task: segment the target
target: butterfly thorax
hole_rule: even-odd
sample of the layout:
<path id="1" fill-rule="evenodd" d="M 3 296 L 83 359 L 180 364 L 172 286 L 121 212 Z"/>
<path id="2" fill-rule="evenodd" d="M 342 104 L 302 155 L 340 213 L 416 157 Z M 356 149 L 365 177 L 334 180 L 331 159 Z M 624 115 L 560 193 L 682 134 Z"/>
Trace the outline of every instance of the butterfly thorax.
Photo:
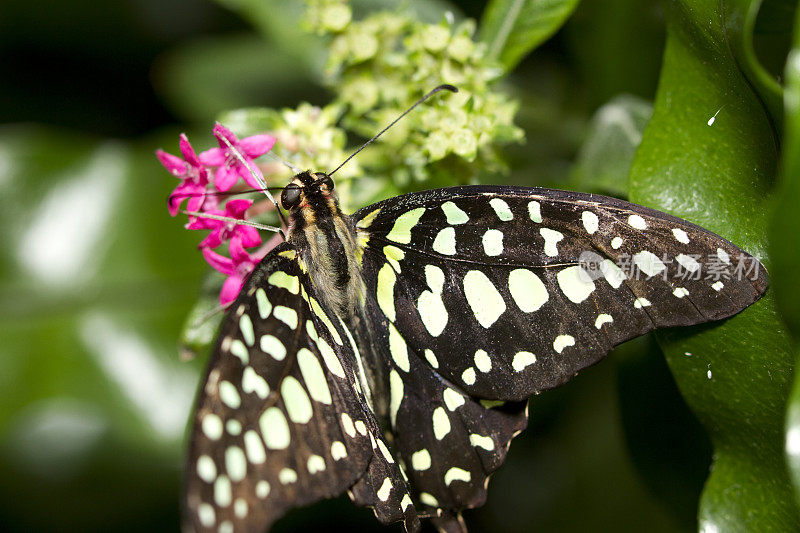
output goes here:
<path id="1" fill-rule="evenodd" d="M 353 317 L 363 303 L 365 291 L 363 277 L 355 258 L 357 244 L 355 228 L 349 217 L 341 212 L 331 178 L 325 174 L 304 172 L 296 175 L 282 196 L 282 202 L 289 211 L 290 217 L 287 240 L 296 248 L 318 295 L 331 310 L 345 319 Z"/>

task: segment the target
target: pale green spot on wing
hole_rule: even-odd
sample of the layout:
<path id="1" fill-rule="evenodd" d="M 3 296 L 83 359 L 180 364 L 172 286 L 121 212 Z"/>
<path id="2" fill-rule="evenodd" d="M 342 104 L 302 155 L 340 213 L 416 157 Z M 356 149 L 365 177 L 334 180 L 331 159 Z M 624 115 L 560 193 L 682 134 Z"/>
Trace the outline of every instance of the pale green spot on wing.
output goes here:
<path id="1" fill-rule="evenodd" d="M 274 286 L 286 289 L 293 294 L 299 294 L 300 286 L 299 278 L 296 276 L 290 275 L 282 271 L 274 271 L 268 278 L 268 283 Z"/>
<path id="2" fill-rule="evenodd" d="M 526 269 L 516 269 L 510 272 L 508 284 L 511 295 L 514 301 L 521 311 L 528 313 L 536 311 L 542 307 L 549 299 L 549 294 L 546 287 L 539 277 L 534 273 Z"/>
<path id="3" fill-rule="evenodd" d="M 385 263 L 378 273 L 377 280 L 377 302 L 379 306 L 388 319 L 393 323 L 396 319 L 396 314 L 394 300 L 394 289 L 396 280 L 396 276 L 395 272 L 389 263 Z"/>
<path id="4" fill-rule="evenodd" d="M 301 348 L 297 354 L 297 361 L 310 395 L 315 400 L 321 403 L 330 405 L 332 402 L 330 391 L 323 371 L 318 359 L 311 351 L 305 348 Z"/>
<path id="5" fill-rule="evenodd" d="M 507 203 L 503 200 L 499 198 L 493 198 L 489 203 L 494 210 L 496 214 L 501 221 L 509 221 L 513 219 L 513 215 L 510 208 Z"/>
<path id="6" fill-rule="evenodd" d="M 409 244 L 411 240 L 411 230 L 418 222 L 426 210 L 423 206 L 404 213 L 397 218 L 391 230 L 386 236 L 387 239 L 396 242 L 403 244 Z"/>
<path id="7" fill-rule="evenodd" d="M 407 346 L 406 342 L 392 323 L 389 323 L 389 343 L 390 353 L 396 365 L 407 373 L 410 369 L 410 365 Z"/>
<path id="8" fill-rule="evenodd" d="M 290 433 L 288 423 L 282 411 L 276 407 L 269 407 L 264 411 L 259 420 L 259 425 L 261 433 L 267 448 L 274 449 L 286 449 L 290 443 Z"/>
<path id="9" fill-rule="evenodd" d="M 305 424 L 311 420 L 313 413 L 311 404 L 308 395 L 298 380 L 291 376 L 286 376 L 281 384 L 281 393 L 287 413 L 293 422 Z"/>
<path id="10" fill-rule="evenodd" d="M 463 283 L 465 296 L 474 314 L 477 321 L 486 329 L 496 322 L 506 309 L 506 305 L 501 295 L 489 279 L 482 271 L 472 270 L 465 275 Z"/>
<path id="11" fill-rule="evenodd" d="M 262 319 L 266 319 L 269 315 L 271 311 L 272 306 L 267 297 L 265 292 L 262 288 L 258 288 L 255 293 L 258 311 L 259 315 Z"/>
<path id="12" fill-rule="evenodd" d="M 459 224 L 463 224 L 469 221 L 468 215 L 451 201 L 449 201 L 442 204 L 441 208 L 447 219 L 448 224 L 458 225 Z"/>

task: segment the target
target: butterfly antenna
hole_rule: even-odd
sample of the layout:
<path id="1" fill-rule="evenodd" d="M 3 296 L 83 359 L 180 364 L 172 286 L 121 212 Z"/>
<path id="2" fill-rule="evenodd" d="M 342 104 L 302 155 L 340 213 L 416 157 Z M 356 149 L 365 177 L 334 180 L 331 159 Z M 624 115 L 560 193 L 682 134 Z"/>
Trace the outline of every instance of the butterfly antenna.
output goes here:
<path id="1" fill-rule="evenodd" d="M 266 183 L 262 176 L 256 172 L 249 163 L 233 145 L 228 139 L 221 135 L 219 138 L 223 141 L 234 156 L 238 159 L 240 163 L 244 164 L 253 177 L 263 189 L 264 193 L 267 197 L 275 206 L 277 212 L 283 226 L 289 226 L 281 211 L 280 207 L 270 193 Z M 278 231 L 285 240 L 286 236 L 282 229 L 279 228 Z"/>
<path id="2" fill-rule="evenodd" d="M 283 234 L 282 229 L 274 226 L 262 224 L 256 222 L 229 217 L 194 211 L 182 210 L 181 212 L 187 215 L 233 223 L 237 225 L 243 225 L 253 227 L 257 229 L 279 233 Z"/>
<path id="3" fill-rule="evenodd" d="M 438 92 L 442 90 L 447 90 L 457 94 L 458 90 L 455 86 L 447 84 L 443 84 L 438 86 L 423 96 L 382 130 L 366 142 L 342 162 L 338 167 L 327 175 L 331 176 L 341 168 L 361 151 L 378 138 L 395 124 L 419 105 Z"/>

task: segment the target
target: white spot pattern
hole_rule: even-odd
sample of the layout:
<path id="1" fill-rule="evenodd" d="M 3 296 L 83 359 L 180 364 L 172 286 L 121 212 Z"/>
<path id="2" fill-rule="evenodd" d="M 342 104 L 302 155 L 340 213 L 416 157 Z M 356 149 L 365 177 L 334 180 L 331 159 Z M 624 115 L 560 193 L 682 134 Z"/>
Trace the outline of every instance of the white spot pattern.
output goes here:
<path id="1" fill-rule="evenodd" d="M 513 219 L 513 215 L 507 203 L 503 200 L 499 198 L 494 198 L 489 202 L 498 217 L 502 221 L 509 221 Z"/>
<path id="2" fill-rule="evenodd" d="M 574 303 L 580 303 L 587 299 L 595 289 L 594 283 L 586 272 L 580 265 L 568 267 L 558 272 L 557 279 L 560 289 L 569 300 Z"/>
<path id="3" fill-rule="evenodd" d="M 304 380 L 308 388 L 308 392 L 313 399 L 318 402 L 330 405 L 332 402 L 330 391 L 324 373 L 317 357 L 309 350 L 305 348 L 301 348 L 297 354 L 297 362 Z"/>
<path id="4" fill-rule="evenodd" d="M 447 223 L 455 225 L 466 223 L 469 219 L 468 215 L 451 201 L 449 201 L 442 204 L 441 207 L 447 219 Z"/>
<path id="5" fill-rule="evenodd" d="M 649 277 L 651 277 L 658 274 L 666 269 L 666 267 L 662 261 L 655 255 L 649 251 L 645 250 L 633 255 L 633 263 L 638 267 L 640 271 Z"/>
<path id="6" fill-rule="evenodd" d="M 676 261 L 682 266 L 689 272 L 696 272 L 700 268 L 700 264 L 692 257 L 688 255 L 682 254 L 676 255 Z"/>
<path id="7" fill-rule="evenodd" d="M 474 433 L 469 436 L 470 443 L 472 446 L 481 448 L 488 451 L 494 451 L 494 442 L 492 438 L 487 436 L 483 436 L 479 434 L 474 434 Z"/>
<path id="8" fill-rule="evenodd" d="M 266 409 L 259 419 L 259 426 L 263 438 L 267 448 L 276 450 L 281 449 L 286 449 L 290 443 L 290 433 L 287 421 L 282 411 L 278 408 L 273 406 Z"/>
<path id="9" fill-rule="evenodd" d="M 392 369 L 390 373 L 390 420 L 393 427 L 395 426 L 397 414 L 404 397 L 404 387 L 403 382 L 399 374 L 396 370 Z"/>
<path id="10" fill-rule="evenodd" d="M 581 216 L 584 228 L 590 235 L 595 233 L 599 227 L 599 220 L 596 214 L 590 211 L 583 211 Z"/>
<path id="11" fill-rule="evenodd" d="M 275 336 L 267 334 L 260 337 L 260 345 L 261 351 L 269 355 L 276 360 L 280 361 L 284 359 L 286 355 L 286 350 L 282 342 Z"/>
<path id="12" fill-rule="evenodd" d="M 433 250 L 443 255 L 451 256 L 456 254 L 456 244 L 455 229 L 452 227 L 445 227 L 438 232 L 433 242 Z"/>
<path id="13" fill-rule="evenodd" d="M 491 281 L 483 272 L 476 270 L 470 270 L 465 276 L 463 282 L 466 299 L 474 314 L 476 319 L 484 328 L 488 328 L 497 321 L 506 309 L 506 305 L 501 295 L 494 286 Z"/>
<path id="14" fill-rule="evenodd" d="M 448 387 L 444 390 L 443 395 L 443 399 L 449 411 L 455 411 L 459 407 L 465 404 L 464 397 L 459 393 L 451 388 Z"/>
<path id="15" fill-rule="evenodd" d="M 444 305 L 442 298 L 442 291 L 444 283 L 444 273 L 439 267 L 432 265 L 426 265 L 425 272 L 428 285 L 431 290 L 423 291 L 418 299 L 417 306 L 422 321 L 428 331 L 432 336 L 437 337 L 443 332 L 448 320 L 448 313 Z"/>
<path id="16" fill-rule="evenodd" d="M 530 201 L 528 204 L 528 208 L 529 216 L 532 221 L 536 223 L 542 223 L 541 208 L 540 203 L 536 201 Z"/>
<path id="17" fill-rule="evenodd" d="M 545 239 L 544 251 L 547 256 L 554 257 L 558 255 L 557 244 L 559 242 L 564 238 L 563 234 L 555 230 L 548 228 L 539 228 L 540 235 Z"/>
<path id="18" fill-rule="evenodd" d="M 501 231 L 494 229 L 489 229 L 484 234 L 482 240 L 484 251 L 487 256 L 498 256 L 502 254 L 503 250 L 503 234 Z"/>
<path id="19" fill-rule="evenodd" d="M 273 316 L 279 320 L 285 323 L 288 327 L 292 329 L 296 329 L 298 324 L 298 319 L 297 312 L 293 309 L 284 306 L 276 305 L 273 310 Z"/>
<path id="20" fill-rule="evenodd" d="M 451 428 L 450 421 L 446 411 L 443 407 L 437 407 L 434 411 L 432 417 L 432 421 L 435 438 L 441 440 L 450 432 Z"/>
<path id="21" fill-rule="evenodd" d="M 281 392 L 287 413 L 292 422 L 306 424 L 311 420 L 313 413 L 311 404 L 308 395 L 299 381 L 292 376 L 286 376 L 281 383 Z"/>
<path id="22" fill-rule="evenodd" d="M 397 217 L 391 231 L 386 235 L 386 239 L 403 244 L 409 244 L 411 241 L 411 230 L 418 222 L 425 211 L 425 207 L 420 207 L 404 213 Z"/>
<path id="23" fill-rule="evenodd" d="M 471 481 L 471 476 L 470 472 L 458 467 L 452 467 L 444 474 L 444 481 L 447 486 L 451 485 L 455 481 L 462 481 L 468 483 Z"/>
<path id="24" fill-rule="evenodd" d="M 475 365 L 478 370 L 484 373 L 488 373 L 492 368 L 492 364 L 491 359 L 488 354 L 485 350 L 481 349 L 475 352 L 474 359 Z"/>
<path id="25" fill-rule="evenodd" d="M 388 262 L 378 271 L 376 296 L 378 305 L 388 319 L 393 323 L 396 319 L 396 311 L 394 301 L 394 289 L 396 281 L 396 276 L 395 271 Z"/>
<path id="26" fill-rule="evenodd" d="M 602 313 L 597 316 L 595 323 L 595 329 L 600 330 L 604 324 L 609 324 L 613 323 L 613 317 L 609 314 Z"/>
<path id="27" fill-rule="evenodd" d="M 672 228 L 672 232 L 676 240 L 684 244 L 689 244 L 690 240 L 687 233 L 683 229 L 679 228 Z"/>
<path id="28" fill-rule="evenodd" d="M 574 346 L 575 340 L 573 336 L 569 335 L 558 335 L 554 341 L 553 346 L 554 350 L 558 353 L 562 353 L 565 348 L 570 346 Z"/>
<path id="29" fill-rule="evenodd" d="M 521 351 L 516 353 L 512 362 L 512 368 L 517 372 L 521 372 L 525 368 L 537 362 L 536 356 L 533 353 L 525 351 Z"/>
<path id="30" fill-rule="evenodd" d="M 647 224 L 645 220 L 640 215 L 634 214 L 629 216 L 628 220 L 628 224 L 632 227 L 639 230 L 643 230 L 647 229 Z"/>
<path id="31" fill-rule="evenodd" d="M 427 449 L 423 449 L 416 452 L 412 453 L 411 458 L 411 465 L 414 470 L 419 471 L 424 471 L 430 468 L 431 464 L 431 457 Z"/>
<path id="32" fill-rule="evenodd" d="M 686 288 L 682 287 L 678 287 L 673 290 L 673 295 L 678 298 L 682 298 L 689 295 L 689 291 Z"/>
<path id="33" fill-rule="evenodd" d="M 476 380 L 476 374 L 474 368 L 470 367 L 465 370 L 462 374 L 462 379 L 465 384 L 469 385 L 473 385 Z"/>
<path id="34" fill-rule="evenodd" d="M 542 307 L 549 299 L 549 294 L 546 287 L 539 277 L 531 271 L 526 269 L 515 269 L 510 272 L 508 282 L 509 290 L 514 301 L 521 311 L 528 313 L 536 311 Z"/>

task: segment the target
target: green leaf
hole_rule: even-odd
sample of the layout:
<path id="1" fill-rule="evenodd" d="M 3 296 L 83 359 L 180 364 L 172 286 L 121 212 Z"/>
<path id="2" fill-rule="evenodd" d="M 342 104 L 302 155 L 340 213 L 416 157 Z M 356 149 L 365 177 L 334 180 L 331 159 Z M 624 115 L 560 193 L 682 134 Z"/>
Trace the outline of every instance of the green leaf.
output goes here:
<path id="1" fill-rule="evenodd" d="M 492 0 L 485 9 L 481 19 L 479 36 L 481 41 L 486 43 L 488 47 L 487 58 L 501 61 L 507 72 L 512 70 L 526 55 L 556 32 L 564 23 L 576 7 L 579 0 Z"/>
<path id="2" fill-rule="evenodd" d="M 800 215 L 797 208 L 800 203 L 800 14 L 795 25 L 794 45 L 785 67 L 785 128 L 782 178 L 770 229 L 770 249 L 772 256 L 772 281 L 776 291 L 776 299 L 784 320 L 794 337 L 796 343 L 800 343 L 800 286 L 797 282 L 797 274 L 800 263 L 800 250 L 797 231 L 800 226 Z M 796 498 L 800 503 L 800 376 L 796 376 L 787 411 L 785 444 L 788 466 L 794 484 Z M 800 362 L 800 350 L 796 350 L 796 361 Z"/>
<path id="3" fill-rule="evenodd" d="M 634 155 L 641 141 L 643 132 L 652 112 L 652 104 L 636 97 L 623 95 L 612 100 L 597 110 L 590 123 L 586 138 L 580 149 L 572 174 L 571 186 L 576 190 L 601 193 L 623 198 L 627 197 L 628 177 Z"/>
<path id="4" fill-rule="evenodd" d="M 777 79 L 768 70 L 757 53 L 755 39 L 757 25 L 760 33 L 776 33 L 786 27 L 785 20 L 792 20 L 792 15 L 796 2 L 789 0 L 728 0 L 723 3 L 724 9 L 719 10 L 725 21 L 726 39 L 740 68 L 768 110 L 773 121 L 780 125 L 782 117 L 782 89 Z M 759 13 L 763 10 L 766 16 L 759 18 Z M 780 54 L 781 60 L 784 54 Z"/>
<path id="5" fill-rule="evenodd" d="M 800 339 L 800 286 L 797 282 L 798 265 L 800 265 L 800 246 L 798 246 L 798 228 L 800 228 L 800 214 L 797 209 L 800 204 L 800 22 L 798 22 L 798 33 L 795 37 L 795 46 L 786 64 L 785 75 L 785 135 L 783 141 L 783 172 L 770 229 L 770 249 L 773 261 L 771 270 L 773 283 L 776 288 L 776 299 L 786 322 L 796 339 Z"/>
<path id="6" fill-rule="evenodd" d="M 778 152 L 769 115 L 751 84 L 739 68 L 741 62 L 729 40 L 735 20 L 725 20 L 717 0 L 663 2 L 668 36 L 654 112 L 631 169 L 631 200 L 675 214 L 716 232 L 770 264 L 765 235 Z M 716 457 L 699 505 L 700 528 L 706 530 L 788 530 L 800 527 L 800 519 L 783 457 L 783 410 L 788 397 L 794 362 L 792 347 L 775 307 L 774 289 L 761 300 L 726 322 L 661 332 L 657 337 L 684 398 L 709 433 Z"/>

